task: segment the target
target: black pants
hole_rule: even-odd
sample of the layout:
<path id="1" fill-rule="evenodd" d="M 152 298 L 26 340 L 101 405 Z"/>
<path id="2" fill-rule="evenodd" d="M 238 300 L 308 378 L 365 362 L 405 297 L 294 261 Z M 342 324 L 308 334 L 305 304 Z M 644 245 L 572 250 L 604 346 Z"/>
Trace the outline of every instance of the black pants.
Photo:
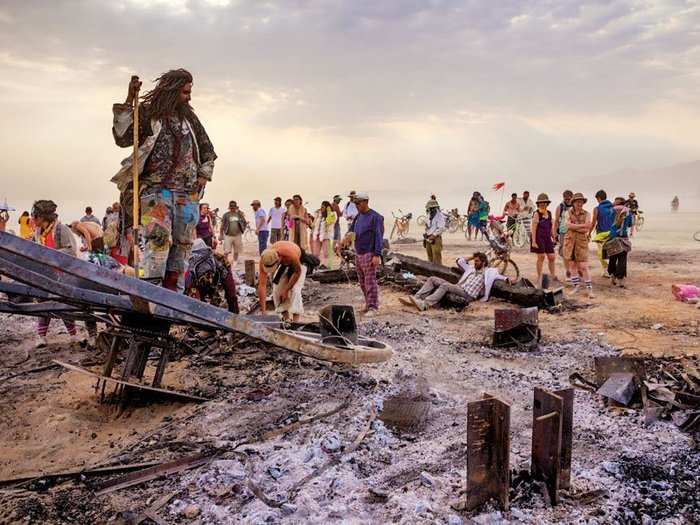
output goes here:
<path id="1" fill-rule="evenodd" d="M 608 274 L 615 278 L 619 279 L 623 279 L 627 277 L 627 260 L 628 252 L 623 251 L 618 254 L 610 257 L 608 264 Z"/>

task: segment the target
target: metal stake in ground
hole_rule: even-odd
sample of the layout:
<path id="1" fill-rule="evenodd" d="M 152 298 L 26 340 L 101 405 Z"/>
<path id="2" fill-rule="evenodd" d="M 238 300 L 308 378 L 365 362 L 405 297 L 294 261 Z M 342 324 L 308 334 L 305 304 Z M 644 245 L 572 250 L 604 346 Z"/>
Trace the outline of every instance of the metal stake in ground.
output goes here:
<path id="1" fill-rule="evenodd" d="M 562 416 L 564 409 L 564 401 L 561 397 L 543 389 L 534 388 L 531 473 L 533 478 L 543 480 L 547 487 L 552 505 L 556 505 L 558 501 L 558 492 L 561 474 Z"/>
<path id="2" fill-rule="evenodd" d="M 134 106 L 133 111 L 133 148 L 132 171 L 133 195 L 133 204 L 132 245 L 133 261 L 136 278 L 140 278 L 139 265 L 139 244 L 138 240 L 139 234 L 140 217 L 139 174 L 139 88 L 136 86 L 133 101 Z M 131 79 L 132 82 L 139 80 L 139 77 L 134 75 Z"/>
<path id="3" fill-rule="evenodd" d="M 500 502 L 504 510 L 508 510 L 510 477 L 509 463 L 510 445 L 510 406 L 485 393 L 483 400 L 468 403 L 467 426 L 467 510 L 472 510 L 493 499 Z"/>

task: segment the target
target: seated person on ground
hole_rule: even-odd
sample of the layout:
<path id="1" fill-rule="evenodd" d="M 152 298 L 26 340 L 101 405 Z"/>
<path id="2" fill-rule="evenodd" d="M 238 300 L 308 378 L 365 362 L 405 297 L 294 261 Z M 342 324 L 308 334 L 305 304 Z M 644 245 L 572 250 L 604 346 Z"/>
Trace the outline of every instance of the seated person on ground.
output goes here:
<path id="1" fill-rule="evenodd" d="M 290 314 L 293 322 L 298 322 L 301 314 L 304 312 L 302 296 L 302 289 L 304 284 L 307 268 L 302 262 L 302 251 L 297 244 L 289 241 L 279 241 L 262 252 L 260 259 L 259 270 L 258 297 L 262 314 L 266 314 L 267 279 L 269 275 L 272 281 L 273 300 L 276 312 L 281 314 L 285 321 L 289 321 Z"/>
<path id="2" fill-rule="evenodd" d="M 218 306 L 220 290 L 223 290 L 229 312 L 239 314 L 239 307 L 236 292 L 236 288 L 229 260 L 225 255 L 216 253 L 208 247 L 203 239 L 199 238 L 193 242 L 192 251 L 185 276 L 185 294 L 198 299 Z"/>
<path id="3" fill-rule="evenodd" d="M 399 298 L 403 305 L 412 305 L 422 311 L 435 306 L 449 293 L 464 299 L 468 304 L 480 298 L 483 302 L 488 300 L 494 282 L 498 280 L 509 280 L 508 278 L 500 274 L 497 269 L 488 267 L 488 259 L 484 253 L 477 252 L 469 259 L 459 258 L 456 263 L 465 272 L 456 284 L 452 284 L 445 280 L 437 277 L 430 277 L 419 291 L 413 296 Z M 474 261 L 470 265 L 469 261 Z"/>

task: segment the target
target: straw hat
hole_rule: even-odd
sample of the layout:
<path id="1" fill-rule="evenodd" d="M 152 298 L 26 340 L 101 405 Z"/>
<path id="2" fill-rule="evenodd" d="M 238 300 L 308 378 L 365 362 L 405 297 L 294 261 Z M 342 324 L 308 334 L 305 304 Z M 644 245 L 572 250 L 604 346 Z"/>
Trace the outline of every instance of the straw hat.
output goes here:
<path id="1" fill-rule="evenodd" d="M 275 249 L 267 248 L 261 255 L 261 260 L 264 270 L 266 274 L 270 274 L 274 272 L 280 263 L 280 259 L 279 255 Z"/>
<path id="2" fill-rule="evenodd" d="M 546 193 L 542 193 L 538 195 L 536 202 L 538 204 L 542 202 L 547 204 L 551 203 L 551 201 Z"/>
<path id="3" fill-rule="evenodd" d="M 573 195 L 572 199 L 572 203 L 577 200 L 582 200 L 584 204 L 587 202 L 587 198 L 585 198 L 583 194 L 579 192 L 577 192 Z"/>
<path id="4" fill-rule="evenodd" d="M 426 204 L 426 209 L 428 209 L 439 208 L 439 204 L 436 200 L 430 199 Z"/>

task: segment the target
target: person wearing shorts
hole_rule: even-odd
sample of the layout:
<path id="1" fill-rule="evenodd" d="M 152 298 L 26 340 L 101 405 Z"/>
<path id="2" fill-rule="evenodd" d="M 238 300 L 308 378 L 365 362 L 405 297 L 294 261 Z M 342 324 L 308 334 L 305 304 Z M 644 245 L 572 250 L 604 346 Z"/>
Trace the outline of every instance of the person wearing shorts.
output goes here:
<path id="1" fill-rule="evenodd" d="M 229 206 L 229 210 L 224 215 L 221 222 L 220 235 L 220 239 L 224 241 L 224 254 L 228 257 L 233 253 L 233 265 L 235 266 L 240 255 L 243 251 L 243 241 L 242 236 L 246 226 L 245 217 L 243 213 L 238 207 L 236 201 L 230 201 Z"/>
<path id="2" fill-rule="evenodd" d="M 554 250 L 554 240 L 557 234 L 551 212 L 547 209 L 551 202 L 547 194 L 543 193 L 538 196 L 536 203 L 537 208 L 533 214 L 532 218 L 531 239 L 531 252 L 537 255 L 536 265 L 537 271 L 537 281 L 541 287 L 542 281 L 542 275 L 545 255 L 548 261 L 549 274 L 553 280 L 557 281 L 556 270 L 556 260 Z"/>
<path id="3" fill-rule="evenodd" d="M 566 214 L 566 224 L 567 230 L 564 240 L 564 256 L 572 275 L 571 281 L 574 287 L 573 294 L 578 293 L 582 277 L 584 278 L 589 297 L 593 297 L 592 283 L 588 266 L 588 250 L 590 238 L 591 220 L 591 214 L 582 208 L 588 200 L 580 193 L 575 193 L 572 199 L 572 207 Z"/>

